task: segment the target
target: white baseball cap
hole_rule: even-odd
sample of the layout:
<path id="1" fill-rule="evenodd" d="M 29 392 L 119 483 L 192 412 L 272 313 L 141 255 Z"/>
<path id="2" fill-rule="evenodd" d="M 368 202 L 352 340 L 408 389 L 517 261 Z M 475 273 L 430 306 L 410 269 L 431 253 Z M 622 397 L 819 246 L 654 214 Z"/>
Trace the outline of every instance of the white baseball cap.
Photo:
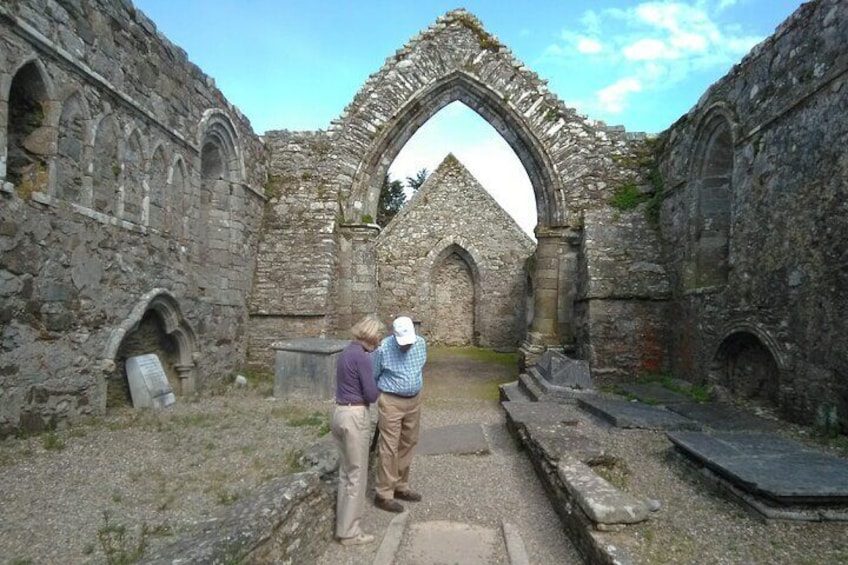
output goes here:
<path id="1" fill-rule="evenodd" d="M 398 344 L 400 346 L 413 344 L 416 340 L 416 336 L 413 321 L 408 317 L 402 316 L 395 319 L 392 325 L 394 335 Z"/>

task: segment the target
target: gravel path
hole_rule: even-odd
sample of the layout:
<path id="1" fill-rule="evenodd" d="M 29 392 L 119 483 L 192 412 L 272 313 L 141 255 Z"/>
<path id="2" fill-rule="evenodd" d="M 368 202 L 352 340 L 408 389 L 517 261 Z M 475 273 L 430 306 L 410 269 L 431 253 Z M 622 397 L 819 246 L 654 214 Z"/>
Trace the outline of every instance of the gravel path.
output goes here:
<path id="1" fill-rule="evenodd" d="M 397 565 L 413 564 L 406 559 L 406 551 L 411 544 L 410 535 L 416 524 L 438 521 L 452 521 L 497 531 L 497 546 L 493 551 L 498 557 L 491 563 L 508 565 L 501 529 L 503 521 L 511 524 L 519 533 L 532 563 L 544 564 L 555 563 L 564 565 L 582 563 L 580 557 L 564 535 L 558 517 L 549 503 L 529 461 L 506 430 L 503 412 L 496 401 L 474 401 L 463 399 L 454 401 L 441 400 L 424 405 L 423 429 L 467 423 L 482 423 L 491 452 L 485 455 L 416 455 L 411 473 L 413 487 L 424 496 L 420 503 L 403 503 L 409 513 L 405 537 L 397 554 Z M 318 565 L 363 565 L 372 563 L 378 548 L 375 544 L 358 548 L 335 545 L 328 548 Z M 363 530 L 376 534 L 379 540 L 395 515 L 378 509 L 368 503 L 363 521 Z M 369 486 L 369 502 L 373 496 L 373 489 Z"/>
<path id="2" fill-rule="evenodd" d="M 168 544 L 198 521 L 214 516 L 267 481 L 297 470 L 298 455 L 322 435 L 332 406 L 326 402 L 297 403 L 271 399 L 269 382 L 185 401 L 163 412 L 114 410 L 107 416 L 51 433 L 0 442 L 0 564 L 132 563 L 140 548 L 150 550 Z M 502 520 L 513 524 L 524 542 L 531 563 L 579 563 L 579 558 L 569 544 L 528 460 L 505 430 L 503 413 L 497 402 L 497 383 L 515 380 L 514 369 L 499 359 L 478 359 L 433 348 L 425 377 L 424 429 L 474 422 L 482 425 L 492 453 L 483 456 L 417 455 L 413 465 L 413 484 L 424 496 L 422 503 L 409 504 L 409 526 L 447 520 L 500 531 Z M 661 433 L 608 428 L 575 408 L 583 433 L 605 445 L 624 464 L 617 479 L 630 494 L 658 499 L 663 507 L 645 523 L 631 527 L 615 541 L 640 563 L 816 564 L 848 563 L 848 523 L 805 523 L 765 522 L 749 515 L 737 504 L 709 492 L 681 462 L 672 457 L 670 444 Z M 319 563 L 325 565 L 371 563 L 378 546 L 345 547 L 331 542 Z M 364 527 L 380 536 L 395 516 L 367 504 Z M 804 440 L 805 429 L 786 427 L 796 439 Z M 400 556 L 409 544 L 408 534 L 402 542 Z"/>

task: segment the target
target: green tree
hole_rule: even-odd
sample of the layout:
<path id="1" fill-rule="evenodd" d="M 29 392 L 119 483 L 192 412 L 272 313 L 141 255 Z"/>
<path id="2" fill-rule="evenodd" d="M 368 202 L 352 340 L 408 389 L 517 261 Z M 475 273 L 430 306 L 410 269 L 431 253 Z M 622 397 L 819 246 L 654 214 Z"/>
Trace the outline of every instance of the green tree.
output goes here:
<path id="1" fill-rule="evenodd" d="M 376 221 L 381 227 L 385 227 L 394 216 L 398 213 L 405 203 L 406 199 L 402 183 L 398 180 L 391 181 L 389 174 L 385 175 L 378 202 L 378 208 Z"/>
<path id="2" fill-rule="evenodd" d="M 412 189 L 413 193 L 417 192 L 419 188 L 423 185 L 427 178 L 429 174 L 426 168 L 423 168 L 418 171 L 414 177 L 407 177 L 406 182 L 408 188 Z"/>

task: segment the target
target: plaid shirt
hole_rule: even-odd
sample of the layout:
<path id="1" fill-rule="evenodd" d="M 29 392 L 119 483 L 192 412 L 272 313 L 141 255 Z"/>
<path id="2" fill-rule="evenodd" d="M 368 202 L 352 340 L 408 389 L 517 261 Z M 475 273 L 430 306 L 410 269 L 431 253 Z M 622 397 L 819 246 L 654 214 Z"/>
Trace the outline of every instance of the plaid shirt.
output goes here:
<path id="1" fill-rule="evenodd" d="M 385 337 L 380 345 L 372 354 L 372 360 L 377 388 L 381 391 L 408 397 L 414 396 L 420 392 L 423 385 L 423 379 L 422 370 L 426 361 L 426 341 L 420 336 L 416 336 L 416 341 L 407 352 L 403 352 L 398 345 L 394 336 Z"/>

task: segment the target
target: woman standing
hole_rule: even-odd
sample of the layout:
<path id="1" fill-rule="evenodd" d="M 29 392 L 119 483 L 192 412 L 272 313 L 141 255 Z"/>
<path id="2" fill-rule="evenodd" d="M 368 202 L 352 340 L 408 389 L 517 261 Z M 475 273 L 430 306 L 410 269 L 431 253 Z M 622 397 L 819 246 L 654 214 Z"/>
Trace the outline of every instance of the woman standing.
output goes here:
<path id="1" fill-rule="evenodd" d="M 379 393 L 376 387 L 369 353 L 379 345 L 384 331 L 383 323 L 369 315 L 351 328 L 353 340 L 340 355 L 337 361 L 335 407 L 331 422 L 331 430 L 340 450 L 339 479 L 337 499 L 336 538 L 342 545 L 358 545 L 371 543 L 375 539 L 373 535 L 362 532 L 360 522 L 364 507 L 368 468 L 368 453 L 371 427 L 369 405 L 377 399 Z"/>

